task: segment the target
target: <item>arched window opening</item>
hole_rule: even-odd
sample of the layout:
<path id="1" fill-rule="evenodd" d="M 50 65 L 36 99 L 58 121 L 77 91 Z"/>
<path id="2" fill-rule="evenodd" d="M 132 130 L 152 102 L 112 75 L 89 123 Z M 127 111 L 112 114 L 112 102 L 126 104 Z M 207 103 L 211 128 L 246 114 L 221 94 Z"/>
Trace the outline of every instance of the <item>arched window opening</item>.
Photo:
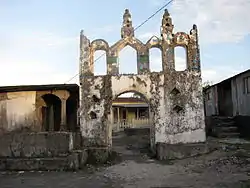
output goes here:
<path id="1" fill-rule="evenodd" d="M 94 52 L 94 75 L 106 75 L 107 73 L 107 64 L 106 51 L 102 50 L 98 50 Z"/>
<path id="2" fill-rule="evenodd" d="M 119 74 L 137 74 L 137 53 L 135 49 L 134 50 L 131 46 L 127 46 L 121 50 L 119 54 L 119 61 L 118 59 L 119 65 Z"/>
<path id="3" fill-rule="evenodd" d="M 175 47 L 175 48 L 174 51 L 175 49 L 174 55 L 175 53 L 175 70 L 178 71 L 183 71 L 187 69 L 187 53 L 186 48 L 178 46 L 179 47 Z"/>
<path id="4" fill-rule="evenodd" d="M 149 55 L 150 67 L 150 71 L 153 72 L 158 72 L 162 71 L 162 53 L 160 49 L 156 48 L 151 48 L 149 51 Z"/>

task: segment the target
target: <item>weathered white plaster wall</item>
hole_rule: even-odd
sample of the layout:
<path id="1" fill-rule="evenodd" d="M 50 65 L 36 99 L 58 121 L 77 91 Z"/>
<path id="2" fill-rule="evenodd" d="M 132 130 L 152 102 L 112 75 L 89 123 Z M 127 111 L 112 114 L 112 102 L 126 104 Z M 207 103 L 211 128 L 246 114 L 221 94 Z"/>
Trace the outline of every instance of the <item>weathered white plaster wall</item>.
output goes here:
<path id="1" fill-rule="evenodd" d="M 138 92 L 145 96 L 150 106 L 150 117 L 152 120 L 151 143 L 155 144 L 159 142 L 172 144 L 183 143 L 189 143 L 204 142 L 206 139 L 205 132 L 204 109 L 202 97 L 202 91 L 200 75 L 194 72 L 185 71 L 181 72 L 175 72 L 167 76 L 162 73 L 150 73 L 142 75 L 130 75 L 108 76 L 96 76 L 86 81 L 89 85 L 88 89 L 82 91 L 85 95 L 84 97 L 88 103 L 82 101 L 84 115 L 81 115 L 81 128 L 83 137 L 94 139 L 98 138 L 110 145 L 112 144 L 111 133 L 112 129 L 110 121 L 110 109 L 112 101 L 119 95 L 125 92 L 134 91 Z M 173 99 L 171 92 L 174 88 L 178 88 L 180 94 L 176 94 L 176 99 Z M 183 106 L 183 111 L 177 113 L 172 109 L 177 105 Z M 92 119 L 90 117 L 91 112 L 96 113 L 96 118 Z M 92 100 L 94 95 L 100 100 L 97 102 Z"/>
<path id="2" fill-rule="evenodd" d="M 27 127 L 34 126 L 35 111 L 35 107 L 36 91 L 27 91 L 23 92 L 11 92 L 7 93 L 7 97 L 8 99 L 4 102 L 6 102 L 7 116 L 7 125 L 6 129 L 7 131 L 11 131 L 15 129 L 18 129 L 22 127 Z"/>

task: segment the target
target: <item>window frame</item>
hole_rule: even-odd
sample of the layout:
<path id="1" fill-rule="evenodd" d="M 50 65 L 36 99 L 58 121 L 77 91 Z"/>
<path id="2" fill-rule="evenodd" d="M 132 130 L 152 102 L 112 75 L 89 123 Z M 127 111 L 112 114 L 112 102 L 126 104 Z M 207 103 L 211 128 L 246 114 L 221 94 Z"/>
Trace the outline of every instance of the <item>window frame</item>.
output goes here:
<path id="1" fill-rule="evenodd" d="M 246 94 L 250 94 L 250 76 L 246 76 L 248 77 L 244 77 L 243 80 L 243 93 Z"/>

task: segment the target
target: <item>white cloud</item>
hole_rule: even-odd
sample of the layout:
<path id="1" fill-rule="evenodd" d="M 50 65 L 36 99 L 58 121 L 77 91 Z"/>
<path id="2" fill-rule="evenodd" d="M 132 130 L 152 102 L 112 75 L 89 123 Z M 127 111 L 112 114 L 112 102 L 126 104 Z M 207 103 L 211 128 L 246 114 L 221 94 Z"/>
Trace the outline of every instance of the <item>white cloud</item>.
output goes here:
<path id="1" fill-rule="evenodd" d="M 187 65 L 186 63 L 187 63 L 185 58 L 181 57 L 176 57 L 175 60 L 175 68 L 177 71 L 181 71 L 186 69 Z"/>
<path id="2" fill-rule="evenodd" d="M 244 67 L 234 68 L 236 67 L 228 66 L 217 66 L 211 69 L 202 69 L 202 78 L 203 82 L 212 82 L 214 84 L 224 80 L 237 74 L 246 70 Z"/>
<path id="3" fill-rule="evenodd" d="M 70 72 L 66 72 L 68 73 L 58 71 L 58 68 L 52 64 L 50 64 L 46 62 L 27 60 L 25 61 L 14 58 L 4 59 L 5 58 L 0 58 L 0 62 L 1 62 L 3 68 L 1 68 L 0 73 L 0 86 L 13 85 L 25 85 L 48 84 L 62 84 L 72 78 L 72 73 Z M 67 82 L 70 83 L 78 83 L 78 76 Z"/>
<path id="4" fill-rule="evenodd" d="M 249 15 L 250 5 L 250 0 L 238 0 L 236 1 L 230 0 L 175 0 L 166 8 L 168 8 L 173 20 L 173 24 L 175 25 L 175 31 L 184 31 L 189 32 L 193 24 L 197 25 L 199 30 L 200 42 L 203 43 L 209 43 L 232 42 L 238 42 L 246 36 L 250 34 L 250 19 Z M 160 6 L 165 4 L 167 2 L 164 0 L 149 0 L 149 4 L 155 6 Z"/>
<path id="5" fill-rule="evenodd" d="M 151 37 L 155 35 L 156 36 L 160 35 L 157 33 L 159 32 L 148 32 L 140 34 L 136 37 L 139 37 L 137 38 L 143 41 L 146 41 L 147 42 Z"/>
<path id="6" fill-rule="evenodd" d="M 170 11 L 176 30 L 184 31 L 192 27 L 192 24 L 197 24 L 199 30 L 200 38 L 201 42 L 208 43 L 231 42 L 237 42 L 243 39 L 246 35 L 250 34 L 250 19 L 249 15 L 250 5 L 250 0 L 239 0 L 235 1 L 227 0 L 198 0 L 200 1 L 192 0 L 175 0 L 172 4 Z"/>
<path id="7" fill-rule="evenodd" d="M 0 64 L 1 68 L 0 73 L 0 85 L 34 84 L 55 83 L 62 83 L 69 79 L 78 71 L 65 73 L 56 67 L 54 63 L 59 64 L 53 60 L 61 61 L 60 59 L 49 57 L 52 52 L 55 52 L 50 49 L 65 47 L 72 47 L 79 51 L 78 44 L 79 36 L 63 36 L 59 34 L 43 31 L 34 31 L 31 32 L 23 31 L 14 32 L 7 35 L 0 35 Z M 175 26 L 175 31 L 184 31 L 189 32 L 193 23 L 197 24 L 199 31 L 200 41 L 202 45 L 209 43 L 234 42 L 238 42 L 250 33 L 250 19 L 249 15 L 250 5 L 250 0 L 239 0 L 235 1 L 227 0 L 175 0 L 172 4 L 168 6 Z M 236 69 L 232 66 L 222 67 L 206 68 L 202 69 L 202 73 L 203 81 L 210 81 L 217 82 L 220 80 L 233 75 L 244 69 L 242 68 Z M 103 37 L 103 35 L 110 35 L 114 31 L 119 33 L 121 25 L 109 25 L 93 29 L 86 32 L 88 36 Z M 159 36 L 159 30 L 160 24 L 146 33 L 142 33 L 137 35 L 139 39 L 146 41 L 155 34 Z M 161 56 L 153 55 L 150 66 L 151 69 L 157 71 L 161 70 Z M 125 65 L 134 68 L 136 65 L 135 58 L 130 54 L 124 53 L 124 59 Z M 183 69 L 185 60 L 182 56 L 177 56 L 176 61 L 176 69 Z M 167 2 L 164 0 L 148 0 L 153 5 L 159 7 Z M 69 82 L 78 82 L 78 75 L 77 77 Z M 77 60 L 78 56 L 71 60 L 73 61 Z M 56 57 L 60 56 L 60 53 L 55 54 Z M 102 69 L 96 72 L 103 73 Z M 159 19 L 162 16 L 159 12 Z M 38 52 L 43 50 L 43 54 Z M 101 61 L 97 64 L 103 64 Z M 204 48 L 201 45 L 201 50 Z"/>
<path id="8" fill-rule="evenodd" d="M 107 25 L 94 28 L 91 29 L 86 31 L 86 36 L 87 34 L 88 38 L 91 38 L 93 39 L 102 38 L 104 35 L 106 39 L 106 36 L 111 34 L 112 33 L 118 33 L 120 29 L 121 25 L 117 25 L 115 24 L 113 25 Z"/>
<path id="9" fill-rule="evenodd" d="M 38 69 L 37 67 L 31 66 L 32 63 L 29 63 L 21 67 L 21 65 L 19 70 L 16 68 L 9 68 L 8 71 L 1 71 L 1 73 L 0 86 L 13 85 L 27 85 L 48 84 L 62 84 L 67 81 L 72 77 L 72 74 L 68 73 L 52 71 L 50 71 L 48 67 L 44 67 L 40 65 L 42 65 L 42 63 L 35 63 L 39 65 Z M 77 77 L 67 82 L 70 83 L 78 83 L 78 77 Z M 23 64 L 25 63 L 23 62 L 19 62 Z"/>
<path id="10" fill-rule="evenodd" d="M 64 37 L 57 35 L 45 32 L 35 32 L 31 33 L 27 32 L 19 32 L 14 35 L 10 33 L 9 35 L 4 37 L 4 43 L 0 43 L 0 86 L 7 85 L 16 85 L 39 84 L 47 84 L 60 83 L 62 84 L 72 76 L 72 72 L 63 70 L 59 70 L 63 68 L 58 66 L 59 62 L 56 62 L 55 59 L 58 59 L 58 53 L 62 47 L 68 47 L 72 45 L 77 46 L 77 42 L 76 37 Z M 77 81 L 78 77 L 69 82 L 71 83 Z"/>
<path id="11" fill-rule="evenodd" d="M 20 32 L 16 34 L 13 33 L 6 36 L 4 37 L 7 37 L 3 40 L 7 41 L 4 43 L 10 47 L 14 46 L 15 48 L 19 48 L 23 49 L 26 48 L 30 48 L 51 47 L 60 47 L 68 45 L 74 43 L 76 43 L 79 37 L 75 36 L 71 37 L 60 36 L 60 35 L 47 32 L 29 32 L 25 31 L 27 32 Z M 5 47 L 7 46 L 2 46 Z M 1 45 L 0 47 L 1 49 Z"/>

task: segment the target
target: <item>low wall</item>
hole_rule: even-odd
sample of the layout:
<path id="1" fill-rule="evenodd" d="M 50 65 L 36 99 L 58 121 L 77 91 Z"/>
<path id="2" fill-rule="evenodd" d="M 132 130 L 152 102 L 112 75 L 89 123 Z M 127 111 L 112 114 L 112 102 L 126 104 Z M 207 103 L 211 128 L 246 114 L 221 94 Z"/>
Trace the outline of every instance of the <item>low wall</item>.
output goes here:
<path id="1" fill-rule="evenodd" d="M 244 138 L 250 139 L 250 116 L 235 116 L 234 120 L 235 120 L 237 126 L 240 133 L 240 136 Z"/>
<path id="2" fill-rule="evenodd" d="M 84 168 L 86 163 L 95 164 L 101 164 L 105 163 L 110 160 L 111 154 L 110 148 L 99 147 L 95 148 L 84 148 L 83 143 L 84 139 L 81 138 L 81 133 L 71 132 L 9 132 L 11 133 L 6 133 L 0 136 L 0 170 L 10 170 L 12 171 L 21 170 L 78 170 Z"/>
<path id="3" fill-rule="evenodd" d="M 157 143 L 156 146 L 156 155 L 157 159 L 162 161 L 166 160 L 181 159 L 189 157 L 193 157 L 199 155 L 204 154 L 209 152 L 209 148 L 207 144 L 208 143 L 203 143 L 185 144 L 171 144 L 161 143 Z"/>
<path id="4" fill-rule="evenodd" d="M 45 132 L 35 133 L 31 132 L 23 133 L 17 133 L 11 132 L 13 133 L 8 133 L 1 135 L 0 140 L 0 157 L 45 157 L 64 156 L 68 154 L 71 150 L 75 149 L 81 145 L 77 142 L 80 142 L 79 138 L 77 137 L 75 133 L 65 132 Z"/>

